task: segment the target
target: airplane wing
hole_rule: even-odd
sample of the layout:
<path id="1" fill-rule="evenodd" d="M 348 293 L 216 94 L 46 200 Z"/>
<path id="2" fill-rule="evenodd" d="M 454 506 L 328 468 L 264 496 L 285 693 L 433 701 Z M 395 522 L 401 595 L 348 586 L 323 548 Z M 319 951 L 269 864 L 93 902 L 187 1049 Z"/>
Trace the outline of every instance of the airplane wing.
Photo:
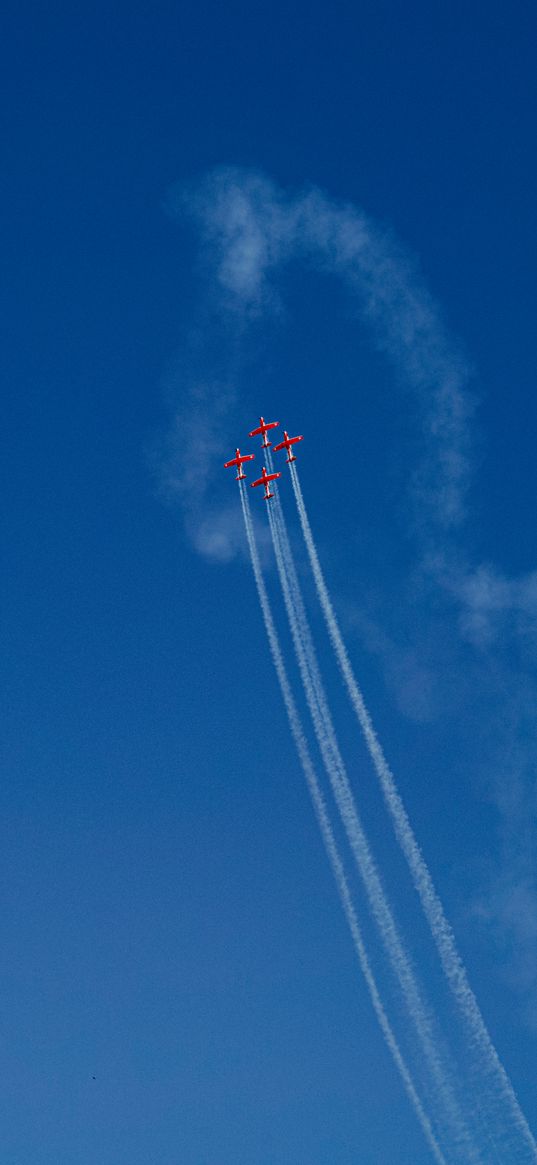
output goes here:
<path id="1" fill-rule="evenodd" d="M 263 485 L 280 477 L 282 472 L 276 472 L 278 473 L 266 474 L 260 478 L 255 481 L 250 483 L 252 487 Z"/>
<path id="2" fill-rule="evenodd" d="M 286 436 L 285 440 L 278 444 L 274 446 L 274 452 L 283 449 L 288 449 L 294 444 L 302 440 L 304 436 L 301 435 L 290 438 Z"/>
<path id="3" fill-rule="evenodd" d="M 251 437 L 259 435 L 264 435 L 267 431 L 276 427 L 279 425 L 279 422 L 265 422 L 263 418 L 261 418 L 261 424 L 256 428 L 249 433 L 250 438 Z"/>
<path id="4" fill-rule="evenodd" d="M 255 459 L 255 454 L 249 454 L 245 455 L 240 453 L 238 450 L 235 457 L 226 463 L 224 463 L 224 467 L 231 467 L 236 466 L 240 468 L 243 462 Z"/>

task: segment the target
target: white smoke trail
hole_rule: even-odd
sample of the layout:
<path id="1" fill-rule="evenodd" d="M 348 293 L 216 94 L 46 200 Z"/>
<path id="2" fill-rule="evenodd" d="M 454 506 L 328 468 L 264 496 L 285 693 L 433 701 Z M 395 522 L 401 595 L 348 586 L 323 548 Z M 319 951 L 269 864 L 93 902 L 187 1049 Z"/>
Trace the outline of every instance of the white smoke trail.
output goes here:
<path id="1" fill-rule="evenodd" d="M 386 805 L 391 816 L 396 836 L 409 867 L 414 884 L 432 933 L 449 986 L 468 1027 L 471 1045 L 478 1054 L 481 1074 L 494 1086 L 496 1095 L 507 1107 L 514 1125 L 523 1138 L 527 1152 L 526 1161 L 537 1162 L 537 1145 L 506 1071 L 495 1048 L 468 980 L 467 973 L 457 948 L 455 938 L 432 880 L 430 872 L 415 837 L 404 805 L 378 739 L 352 668 L 322 572 L 305 505 L 295 463 L 290 463 L 290 471 L 298 512 L 319 599 L 332 645 L 352 704 L 379 780 Z"/>
<path id="2" fill-rule="evenodd" d="M 327 809 L 311 757 L 289 681 L 273 618 L 259 559 L 245 486 L 240 481 L 240 494 L 245 527 L 255 581 L 271 654 L 277 675 L 292 734 L 311 797 L 324 844 L 333 873 L 356 953 L 370 996 L 375 1013 L 387 1045 L 402 1079 L 407 1094 L 437 1165 L 448 1165 L 436 1137 L 430 1119 L 425 1111 L 385 1010 L 370 963 Z"/>
<path id="3" fill-rule="evenodd" d="M 339 747 L 326 697 L 281 511 L 269 505 L 269 517 L 279 575 L 300 671 L 317 740 L 342 821 L 366 891 L 370 906 L 393 970 L 398 980 L 438 1092 L 452 1136 L 463 1153 L 465 1162 L 478 1162 L 482 1160 L 465 1124 L 439 1050 L 433 1019 L 423 998 L 409 957 L 403 945 L 360 819 Z"/>

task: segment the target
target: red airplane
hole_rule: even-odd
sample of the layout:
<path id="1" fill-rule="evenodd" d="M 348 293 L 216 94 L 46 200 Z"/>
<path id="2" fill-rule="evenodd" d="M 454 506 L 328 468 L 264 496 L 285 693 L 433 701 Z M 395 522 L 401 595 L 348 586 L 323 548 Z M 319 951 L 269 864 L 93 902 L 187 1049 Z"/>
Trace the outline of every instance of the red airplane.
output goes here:
<path id="1" fill-rule="evenodd" d="M 275 452 L 285 448 L 288 454 L 287 463 L 295 461 L 296 457 L 290 451 L 292 445 L 304 439 L 302 435 L 291 438 L 289 438 L 287 431 L 284 430 L 284 440 L 274 447 L 273 451 Z"/>
<path id="2" fill-rule="evenodd" d="M 267 441 L 266 436 L 267 431 L 279 426 L 280 422 L 265 422 L 263 417 L 260 417 L 260 426 L 249 433 L 250 437 L 261 435 L 263 436 L 262 447 L 265 448 L 269 448 L 271 443 Z"/>
<path id="3" fill-rule="evenodd" d="M 267 474 L 265 467 L 263 465 L 261 478 L 255 481 L 250 483 L 252 488 L 263 484 L 265 491 L 264 499 L 268 501 L 268 500 L 274 497 L 274 494 L 270 492 L 268 483 L 280 477 L 282 472 L 271 473 L 273 474 Z"/>
<path id="4" fill-rule="evenodd" d="M 252 454 L 248 455 L 240 455 L 240 449 L 236 448 L 236 457 L 224 464 L 224 468 L 231 467 L 236 467 L 238 471 L 236 479 L 237 481 L 244 480 L 246 475 L 242 471 L 242 464 L 247 461 L 254 459 L 255 455 Z"/>

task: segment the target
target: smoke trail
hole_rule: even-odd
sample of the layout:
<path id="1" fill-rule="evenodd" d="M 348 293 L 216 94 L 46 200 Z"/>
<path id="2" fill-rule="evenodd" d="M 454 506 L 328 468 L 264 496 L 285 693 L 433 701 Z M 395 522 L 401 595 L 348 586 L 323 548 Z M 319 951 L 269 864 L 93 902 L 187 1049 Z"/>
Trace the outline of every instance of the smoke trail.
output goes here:
<path id="1" fill-rule="evenodd" d="M 537 1146 L 510 1080 L 491 1039 L 468 979 L 467 973 L 457 948 L 455 938 L 434 885 L 427 865 L 415 837 L 404 805 L 374 729 L 361 692 L 355 678 L 323 575 L 303 498 L 295 463 L 290 463 L 290 472 L 300 520 L 318 595 L 332 645 L 352 704 L 379 780 L 386 805 L 391 816 L 396 836 L 409 867 L 413 882 L 432 933 L 449 986 L 469 1029 L 470 1045 L 477 1051 L 481 1072 L 494 1087 L 498 1099 L 507 1105 L 515 1127 L 522 1136 L 528 1151 L 527 1161 L 537 1161 Z"/>
<path id="2" fill-rule="evenodd" d="M 245 485 L 240 481 L 239 486 L 245 527 L 255 581 L 270 649 L 293 737 L 311 797 L 327 855 L 332 869 L 359 963 L 369 992 L 373 1007 L 387 1045 L 402 1079 L 406 1091 L 437 1165 L 448 1165 L 434 1133 L 431 1122 L 424 1109 L 386 1013 L 369 960 L 325 802 L 313 764 L 286 670 L 258 556 Z"/>
<path id="3" fill-rule="evenodd" d="M 295 649 L 316 736 L 342 821 L 358 867 L 374 917 L 393 970 L 398 980 L 445 1110 L 452 1135 L 465 1155 L 465 1161 L 479 1162 L 481 1158 L 466 1128 L 435 1040 L 433 1020 L 423 999 L 409 958 L 404 948 L 361 823 L 337 740 L 321 677 L 281 511 L 269 506 L 269 516 L 277 564 Z"/>

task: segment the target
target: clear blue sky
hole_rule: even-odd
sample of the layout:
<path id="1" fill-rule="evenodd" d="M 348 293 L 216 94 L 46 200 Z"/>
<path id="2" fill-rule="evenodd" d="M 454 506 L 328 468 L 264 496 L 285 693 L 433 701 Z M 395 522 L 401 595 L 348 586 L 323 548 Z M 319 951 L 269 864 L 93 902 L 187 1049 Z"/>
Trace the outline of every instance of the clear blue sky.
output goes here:
<path id="1" fill-rule="evenodd" d="M 237 505 L 233 481 L 219 468 L 263 411 L 306 435 L 300 451 L 303 486 L 329 581 L 367 699 L 454 927 L 487 1021 L 531 1123 L 537 1126 L 537 893 L 534 867 L 537 611 L 535 527 L 536 316 L 535 12 L 530 4 L 280 3 L 149 3 L 73 5 L 7 2 L 3 17 L 3 404 L 2 495 L 4 506 L 1 841 L 1 1159 L 12 1165 L 423 1165 L 431 1159 L 371 1013 L 320 844 L 267 653 L 251 573 L 241 552 L 224 563 L 197 551 L 204 513 L 163 501 L 167 435 L 176 424 L 175 476 L 192 478 L 191 390 L 201 377 L 214 387 L 201 405 L 212 416 L 234 381 L 236 399 L 218 415 L 214 478 L 205 480 L 212 517 Z M 432 481 L 440 447 L 425 436 L 423 402 L 406 389 L 339 279 L 294 259 L 273 274 L 279 309 L 260 312 L 239 341 L 234 314 L 216 297 L 215 255 L 177 208 L 177 184 L 196 184 L 209 170 L 227 165 L 263 172 L 288 198 L 313 183 L 331 200 L 357 205 L 411 257 L 415 282 L 427 285 L 454 352 L 463 352 L 474 411 L 465 424 L 471 470 L 463 520 L 442 545 L 421 527 L 414 480 L 423 460 Z M 348 754 L 366 788 L 372 780 L 334 672 L 329 680 Z M 389 826 L 365 791 L 373 841 L 396 893 L 399 867 L 389 843 Z"/>

